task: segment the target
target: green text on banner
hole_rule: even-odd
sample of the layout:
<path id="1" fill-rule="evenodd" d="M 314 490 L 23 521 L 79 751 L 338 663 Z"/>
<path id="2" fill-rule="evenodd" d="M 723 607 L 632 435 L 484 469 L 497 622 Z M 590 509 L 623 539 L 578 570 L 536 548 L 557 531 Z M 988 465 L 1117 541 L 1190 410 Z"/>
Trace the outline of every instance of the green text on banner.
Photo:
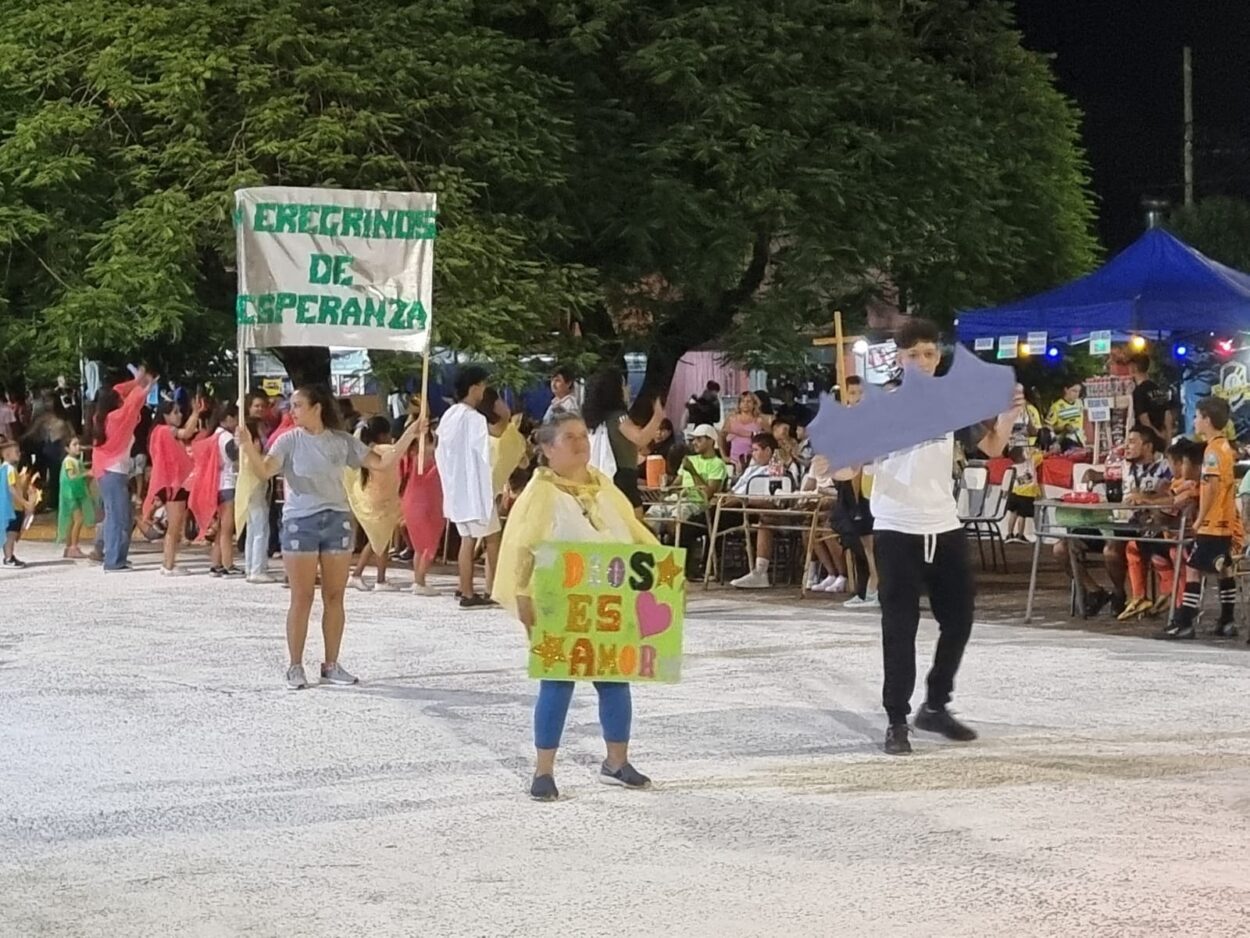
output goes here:
<path id="1" fill-rule="evenodd" d="M 283 187 L 260 187 L 237 190 L 235 215 L 239 277 L 236 317 L 241 348 L 314 345 L 416 352 L 425 352 L 430 336 L 434 245 L 437 211 L 435 194 Z"/>

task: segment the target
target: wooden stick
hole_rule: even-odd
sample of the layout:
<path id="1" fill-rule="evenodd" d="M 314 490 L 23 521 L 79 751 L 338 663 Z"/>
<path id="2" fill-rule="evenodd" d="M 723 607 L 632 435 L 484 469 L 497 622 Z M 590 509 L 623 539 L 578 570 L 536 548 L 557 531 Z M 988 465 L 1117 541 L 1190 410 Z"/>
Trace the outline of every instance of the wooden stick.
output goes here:
<path id="1" fill-rule="evenodd" d="M 431 320 L 427 337 L 427 346 L 423 357 L 421 387 L 421 404 L 419 420 L 428 420 L 429 409 L 428 402 L 429 367 L 433 344 L 433 328 Z M 424 474 L 425 470 L 426 440 L 427 433 L 421 432 L 418 450 L 418 474 Z"/>
<path id="2" fill-rule="evenodd" d="M 844 381 L 844 340 L 841 310 L 835 310 L 834 315 L 835 347 L 835 376 L 839 391 L 841 402 L 846 405 L 846 391 Z"/>

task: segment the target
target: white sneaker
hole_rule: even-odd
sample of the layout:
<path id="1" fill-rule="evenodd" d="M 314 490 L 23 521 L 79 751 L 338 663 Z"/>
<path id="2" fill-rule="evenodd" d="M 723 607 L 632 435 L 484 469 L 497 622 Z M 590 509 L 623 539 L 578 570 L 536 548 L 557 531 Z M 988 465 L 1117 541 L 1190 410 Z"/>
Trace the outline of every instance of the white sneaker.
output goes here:
<path id="1" fill-rule="evenodd" d="M 439 594 L 436 589 L 426 584 L 414 583 L 410 590 L 414 595 L 428 597 L 438 596 Z"/>
<path id="2" fill-rule="evenodd" d="M 387 580 L 385 581 L 377 581 L 374 586 L 374 589 L 378 591 L 394 592 L 398 591 L 402 588 L 392 581 Z"/>
<path id="3" fill-rule="evenodd" d="M 364 580 L 363 577 L 357 576 L 351 576 L 349 580 L 349 586 L 361 591 L 366 592 L 372 591 L 373 587 Z"/>
<path id="4" fill-rule="evenodd" d="M 836 576 L 827 576 L 810 589 L 814 591 L 823 592 L 834 592 L 833 588 L 837 581 Z"/>
<path id="5" fill-rule="evenodd" d="M 833 583 L 827 590 L 828 592 L 837 593 L 842 593 L 846 591 L 848 585 L 846 576 L 836 576 Z"/>
<path id="6" fill-rule="evenodd" d="M 765 589 L 770 588 L 771 584 L 767 573 L 758 570 L 754 570 L 744 576 L 732 581 L 730 585 L 736 588 L 745 589 Z"/>
<path id="7" fill-rule="evenodd" d="M 880 608 L 878 593 L 866 593 L 864 599 L 854 595 L 844 603 L 844 608 L 872 609 L 876 609 Z"/>
<path id="8" fill-rule="evenodd" d="M 272 584 L 277 582 L 277 578 L 268 573 L 251 574 L 247 578 L 247 583 L 256 585 L 265 584 Z"/>
<path id="9" fill-rule="evenodd" d="M 184 568 L 176 566 L 172 568 L 167 568 L 163 566 L 159 569 L 162 576 L 173 577 L 179 577 L 188 575 L 189 571 Z"/>

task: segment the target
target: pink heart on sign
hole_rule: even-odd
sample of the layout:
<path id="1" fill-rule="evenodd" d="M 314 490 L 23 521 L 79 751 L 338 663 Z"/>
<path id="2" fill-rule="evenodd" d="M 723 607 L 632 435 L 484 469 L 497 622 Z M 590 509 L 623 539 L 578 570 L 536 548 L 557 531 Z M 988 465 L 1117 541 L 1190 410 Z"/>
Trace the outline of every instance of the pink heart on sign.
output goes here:
<path id="1" fill-rule="evenodd" d="M 670 605 L 657 601 L 650 592 L 643 592 L 638 595 L 636 602 L 636 613 L 641 637 L 645 639 L 662 633 L 668 629 L 672 622 L 673 611 Z"/>

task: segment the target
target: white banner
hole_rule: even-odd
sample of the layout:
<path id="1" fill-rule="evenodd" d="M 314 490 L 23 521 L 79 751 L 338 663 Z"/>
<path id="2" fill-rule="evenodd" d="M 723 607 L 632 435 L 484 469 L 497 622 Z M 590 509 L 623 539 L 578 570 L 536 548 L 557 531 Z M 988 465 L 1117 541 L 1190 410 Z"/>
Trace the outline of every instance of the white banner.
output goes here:
<path id="1" fill-rule="evenodd" d="M 238 290 L 236 318 L 242 348 L 313 345 L 424 352 L 429 344 L 432 304 L 433 255 L 437 210 L 435 194 L 282 187 L 262 187 L 237 190 L 235 219 L 238 254 Z"/>

